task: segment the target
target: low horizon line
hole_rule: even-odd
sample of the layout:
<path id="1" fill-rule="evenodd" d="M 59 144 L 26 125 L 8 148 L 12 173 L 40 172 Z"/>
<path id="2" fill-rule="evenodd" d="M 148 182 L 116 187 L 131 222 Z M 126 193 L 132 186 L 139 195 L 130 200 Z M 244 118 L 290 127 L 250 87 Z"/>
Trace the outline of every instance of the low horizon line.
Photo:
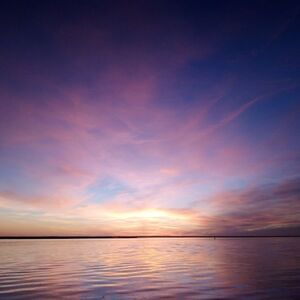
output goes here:
<path id="1" fill-rule="evenodd" d="M 299 238 L 300 235 L 140 235 L 118 236 L 63 236 L 50 235 L 48 236 L 0 236 L 0 239 L 117 239 L 150 238 L 290 238 L 288 237 Z"/>

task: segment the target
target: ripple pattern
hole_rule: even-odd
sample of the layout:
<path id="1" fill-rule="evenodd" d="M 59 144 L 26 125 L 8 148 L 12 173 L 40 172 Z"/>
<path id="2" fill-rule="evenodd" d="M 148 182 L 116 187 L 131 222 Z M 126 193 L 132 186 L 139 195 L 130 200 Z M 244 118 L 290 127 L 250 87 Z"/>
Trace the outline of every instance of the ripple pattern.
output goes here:
<path id="1" fill-rule="evenodd" d="M 180 238 L 168 239 L 159 238 L 155 239 L 113 239 L 63 240 L 0 240 L 0 299 L 107 299 L 207 299 L 300 299 L 300 239 L 285 238 L 260 239 L 215 239 Z"/>

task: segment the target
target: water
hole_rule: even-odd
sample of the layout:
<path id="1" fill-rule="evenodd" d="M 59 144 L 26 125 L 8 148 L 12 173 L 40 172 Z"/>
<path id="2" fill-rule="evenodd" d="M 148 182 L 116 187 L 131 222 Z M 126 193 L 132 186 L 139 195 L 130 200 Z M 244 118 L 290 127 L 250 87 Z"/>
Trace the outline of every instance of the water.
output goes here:
<path id="1" fill-rule="evenodd" d="M 203 239 L 191 238 L 161 239 L 103 239 L 81 240 L 0 240 L 0 299 L 131 299 L 300 299 L 300 239 L 294 238 L 220 239 Z"/>

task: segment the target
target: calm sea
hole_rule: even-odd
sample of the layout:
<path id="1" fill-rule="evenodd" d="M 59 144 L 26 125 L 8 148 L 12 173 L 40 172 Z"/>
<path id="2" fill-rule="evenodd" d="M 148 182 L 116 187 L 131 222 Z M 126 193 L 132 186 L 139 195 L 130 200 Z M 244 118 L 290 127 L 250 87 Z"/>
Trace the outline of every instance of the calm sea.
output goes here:
<path id="1" fill-rule="evenodd" d="M 300 238 L 290 238 L 208 239 L 192 238 L 154 239 L 98 239 L 76 240 L 0 240 L 0 299 L 132 299 L 300 299 Z"/>

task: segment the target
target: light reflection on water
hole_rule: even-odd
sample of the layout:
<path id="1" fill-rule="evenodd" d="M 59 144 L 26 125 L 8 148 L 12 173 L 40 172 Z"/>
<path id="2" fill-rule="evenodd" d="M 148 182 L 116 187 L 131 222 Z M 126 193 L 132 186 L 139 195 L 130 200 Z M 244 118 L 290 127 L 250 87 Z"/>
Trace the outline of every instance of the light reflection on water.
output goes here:
<path id="1" fill-rule="evenodd" d="M 300 238 L 219 239 L 175 238 L 173 239 L 110 239 L 76 240 L 0 240 L 0 299 L 146 299 L 300 299 Z"/>

